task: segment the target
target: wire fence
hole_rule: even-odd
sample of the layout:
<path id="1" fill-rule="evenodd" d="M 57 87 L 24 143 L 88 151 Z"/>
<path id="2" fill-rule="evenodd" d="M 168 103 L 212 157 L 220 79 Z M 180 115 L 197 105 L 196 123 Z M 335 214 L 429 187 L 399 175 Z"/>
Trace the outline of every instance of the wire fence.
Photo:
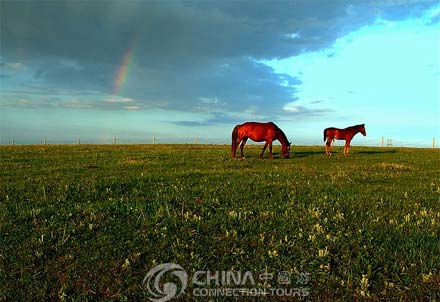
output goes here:
<path id="1" fill-rule="evenodd" d="M 153 136 L 149 138 L 143 139 L 136 138 L 130 139 L 116 136 L 97 139 L 86 138 L 58 139 L 51 139 L 45 138 L 32 140 L 24 139 L 21 140 L 13 138 L 8 140 L 1 138 L 0 145 L 101 145 L 106 144 L 110 145 L 141 144 L 210 144 L 221 145 L 230 144 L 230 139 L 224 138 L 217 139 L 200 137 L 198 136 L 183 138 Z M 353 140 L 351 144 L 354 146 L 389 147 L 409 147 L 432 148 L 439 148 L 439 140 L 435 138 L 431 140 L 405 140 L 383 137 L 378 138 L 369 138 L 360 140 Z M 303 138 L 299 138 L 291 143 L 295 146 L 319 146 L 324 145 L 323 141 L 317 139 Z M 334 145 L 336 146 L 344 144 L 344 141 L 335 140 Z M 258 142 L 248 141 L 248 144 L 263 144 Z M 280 142 L 274 142 L 276 146 Z"/>

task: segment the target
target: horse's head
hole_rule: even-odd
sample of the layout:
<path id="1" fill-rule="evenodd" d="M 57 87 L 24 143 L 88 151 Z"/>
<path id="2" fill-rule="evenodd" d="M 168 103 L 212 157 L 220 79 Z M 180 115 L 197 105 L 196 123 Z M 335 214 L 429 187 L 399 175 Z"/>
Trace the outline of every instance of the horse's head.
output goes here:
<path id="1" fill-rule="evenodd" d="M 290 156 L 290 150 L 291 142 L 287 143 L 289 144 L 282 145 L 282 152 L 285 158 L 288 159 Z"/>
<path id="2" fill-rule="evenodd" d="M 365 124 L 360 125 L 360 129 L 359 127 L 361 133 L 362 133 L 363 136 L 366 136 Z"/>

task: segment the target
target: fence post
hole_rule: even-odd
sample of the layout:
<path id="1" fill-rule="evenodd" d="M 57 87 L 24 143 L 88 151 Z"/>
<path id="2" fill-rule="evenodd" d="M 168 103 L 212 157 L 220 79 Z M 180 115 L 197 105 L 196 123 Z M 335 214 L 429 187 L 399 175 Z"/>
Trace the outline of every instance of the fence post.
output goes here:
<path id="1" fill-rule="evenodd" d="M 381 146 L 384 147 L 384 137 L 382 136 L 381 142 Z"/>

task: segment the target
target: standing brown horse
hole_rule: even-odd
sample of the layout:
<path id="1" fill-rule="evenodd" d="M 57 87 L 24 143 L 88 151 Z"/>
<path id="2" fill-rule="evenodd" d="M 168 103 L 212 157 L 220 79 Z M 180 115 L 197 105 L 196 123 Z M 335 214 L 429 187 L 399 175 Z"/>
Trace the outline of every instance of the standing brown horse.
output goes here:
<path id="1" fill-rule="evenodd" d="M 345 140 L 344 155 L 346 155 L 349 153 L 350 143 L 354 136 L 359 132 L 366 136 L 365 124 L 361 124 L 343 129 L 333 128 L 326 128 L 324 131 L 324 143 L 326 140 L 326 155 L 331 156 L 330 150 L 332 141 L 335 139 L 341 140 Z"/>
<path id="2" fill-rule="evenodd" d="M 282 152 L 285 158 L 288 159 L 290 152 L 290 147 L 291 143 L 288 141 L 286 136 L 282 130 L 276 125 L 272 122 L 263 123 L 255 122 L 247 122 L 240 125 L 236 125 L 232 132 L 232 137 L 231 154 L 232 158 L 236 158 L 236 150 L 241 141 L 240 149 L 241 153 L 241 157 L 244 158 L 243 149 L 246 143 L 249 138 L 254 141 L 258 142 L 265 141 L 265 144 L 259 158 L 262 158 L 266 148 L 269 146 L 269 150 L 270 154 L 268 158 L 273 159 L 272 148 L 272 144 L 274 140 L 279 140 L 282 146 Z"/>

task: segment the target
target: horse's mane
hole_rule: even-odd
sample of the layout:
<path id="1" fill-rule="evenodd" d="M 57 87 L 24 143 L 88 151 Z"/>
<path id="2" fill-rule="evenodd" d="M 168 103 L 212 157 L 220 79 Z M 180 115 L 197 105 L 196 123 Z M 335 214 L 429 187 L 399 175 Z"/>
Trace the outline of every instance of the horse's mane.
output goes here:
<path id="1" fill-rule="evenodd" d="M 346 128 L 346 129 L 350 129 L 362 127 L 364 124 L 359 124 L 357 125 L 351 126 Z"/>
<path id="2" fill-rule="evenodd" d="M 281 136 L 277 139 L 279 139 L 282 144 L 283 142 L 284 141 L 287 145 L 289 142 L 284 132 L 277 126 L 276 127 L 278 131 L 278 135 Z"/>

